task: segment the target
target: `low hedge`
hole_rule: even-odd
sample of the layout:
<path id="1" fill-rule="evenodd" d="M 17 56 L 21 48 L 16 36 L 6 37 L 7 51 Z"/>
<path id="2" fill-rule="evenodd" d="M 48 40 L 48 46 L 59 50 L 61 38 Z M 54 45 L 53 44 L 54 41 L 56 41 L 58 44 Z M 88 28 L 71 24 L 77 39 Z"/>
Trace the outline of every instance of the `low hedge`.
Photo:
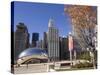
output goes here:
<path id="1" fill-rule="evenodd" d="M 73 66 L 71 67 L 76 68 L 82 68 L 93 67 L 93 64 L 91 63 L 86 63 L 88 62 L 84 63 L 80 63 Z"/>

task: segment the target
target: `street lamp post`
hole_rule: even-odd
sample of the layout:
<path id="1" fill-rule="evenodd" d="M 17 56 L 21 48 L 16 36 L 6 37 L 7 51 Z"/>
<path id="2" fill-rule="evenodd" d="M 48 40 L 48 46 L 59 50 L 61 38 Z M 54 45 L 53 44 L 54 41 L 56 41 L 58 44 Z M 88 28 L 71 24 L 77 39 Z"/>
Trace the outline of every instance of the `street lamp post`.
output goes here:
<path id="1" fill-rule="evenodd" d="M 70 57 L 71 65 L 70 63 L 71 67 L 73 64 L 72 60 L 72 56 L 73 44 L 73 38 L 71 33 L 69 33 L 69 39 L 68 37 L 69 44 L 68 42 L 69 47 Z"/>
<path id="2" fill-rule="evenodd" d="M 72 62 L 72 51 L 70 51 L 70 57 L 71 65 L 70 63 L 71 67 L 73 65 Z"/>

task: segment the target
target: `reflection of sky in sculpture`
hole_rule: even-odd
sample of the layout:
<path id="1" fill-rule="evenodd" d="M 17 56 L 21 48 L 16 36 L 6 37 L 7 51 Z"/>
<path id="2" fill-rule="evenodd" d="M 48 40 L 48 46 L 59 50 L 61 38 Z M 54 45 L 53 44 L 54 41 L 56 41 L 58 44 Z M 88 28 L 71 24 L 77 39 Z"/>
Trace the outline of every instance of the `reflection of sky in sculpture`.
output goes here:
<path id="1" fill-rule="evenodd" d="M 20 53 L 19 58 L 27 56 L 36 55 L 43 55 L 43 54 L 47 55 L 47 54 L 46 50 L 44 50 L 36 48 L 29 48 Z"/>

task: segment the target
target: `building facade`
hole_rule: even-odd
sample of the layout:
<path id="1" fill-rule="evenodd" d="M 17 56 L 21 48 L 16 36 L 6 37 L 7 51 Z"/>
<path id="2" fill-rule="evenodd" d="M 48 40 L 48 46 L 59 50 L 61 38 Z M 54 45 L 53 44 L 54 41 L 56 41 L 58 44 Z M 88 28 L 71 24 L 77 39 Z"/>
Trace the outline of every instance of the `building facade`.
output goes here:
<path id="1" fill-rule="evenodd" d="M 60 53 L 60 60 L 68 60 L 69 59 L 69 55 L 68 44 L 68 37 L 59 37 L 59 41 Z"/>
<path id="2" fill-rule="evenodd" d="M 31 47 L 36 47 L 37 46 L 37 42 L 39 39 L 39 33 L 33 33 L 32 36 L 32 42 Z"/>
<path id="3" fill-rule="evenodd" d="M 58 29 L 55 27 L 53 19 L 50 19 L 48 25 L 48 33 L 47 34 L 48 38 L 47 36 L 48 40 L 48 56 L 51 62 L 52 61 L 58 61 L 59 59 L 59 36 Z"/>
<path id="4" fill-rule="evenodd" d="M 40 49 L 44 49 L 43 44 L 43 40 L 39 40 L 38 42 L 37 40 L 37 46 L 36 47 Z"/>
<path id="5" fill-rule="evenodd" d="M 17 28 L 14 34 L 14 60 L 16 61 L 19 54 L 25 49 L 29 47 L 29 35 L 27 27 L 23 24 L 25 23 L 20 23 L 16 26 Z"/>
<path id="6" fill-rule="evenodd" d="M 47 38 L 47 34 L 48 33 L 44 32 L 43 39 L 43 49 L 48 50 Z"/>

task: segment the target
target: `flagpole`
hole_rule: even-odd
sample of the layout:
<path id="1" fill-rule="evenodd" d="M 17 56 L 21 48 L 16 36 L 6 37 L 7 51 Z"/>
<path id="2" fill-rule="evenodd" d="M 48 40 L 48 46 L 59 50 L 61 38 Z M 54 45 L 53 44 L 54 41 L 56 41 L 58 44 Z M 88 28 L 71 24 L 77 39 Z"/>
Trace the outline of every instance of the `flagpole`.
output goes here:
<path id="1" fill-rule="evenodd" d="M 71 60 L 70 66 L 74 65 L 72 63 L 72 51 L 70 49 L 70 62 Z"/>
<path id="2" fill-rule="evenodd" d="M 69 39 L 68 37 L 69 41 L 68 39 L 69 43 L 69 47 L 70 57 L 70 66 L 74 65 L 73 64 L 72 54 L 73 46 L 73 39 L 71 33 L 69 33 Z"/>

